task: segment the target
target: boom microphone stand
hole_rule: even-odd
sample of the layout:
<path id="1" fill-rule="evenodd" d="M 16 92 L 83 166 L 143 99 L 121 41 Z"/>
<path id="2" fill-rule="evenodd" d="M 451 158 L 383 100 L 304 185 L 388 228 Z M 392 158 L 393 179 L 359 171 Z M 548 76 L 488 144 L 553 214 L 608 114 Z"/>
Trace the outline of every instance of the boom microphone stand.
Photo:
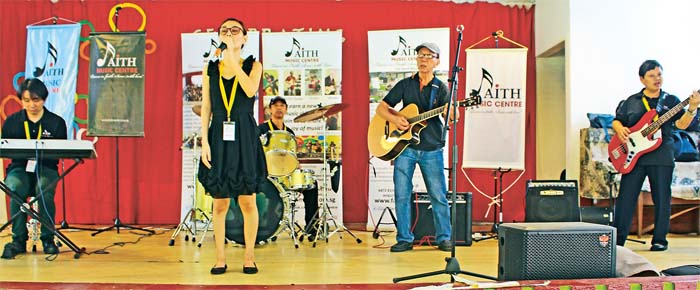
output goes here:
<path id="1" fill-rule="evenodd" d="M 481 274 L 461 270 L 457 258 L 455 257 L 456 231 L 456 199 L 457 185 L 456 181 L 457 173 L 457 149 L 456 118 L 453 118 L 452 123 L 453 146 L 451 156 L 452 163 L 451 172 L 452 176 L 451 183 L 452 192 L 451 193 L 451 222 L 452 226 L 451 239 L 452 248 L 450 257 L 445 258 L 446 264 L 445 269 L 436 271 L 412 275 L 393 279 L 394 283 L 406 280 L 432 276 L 440 274 L 449 274 L 453 283 L 454 281 L 453 275 L 462 274 L 492 280 L 497 280 L 497 278 Z M 453 114 L 452 110 L 456 110 L 458 106 L 455 95 L 458 85 L 458 73 L 463 69 L 458 66 L 462 39 L 463 25 L 459 25 L 456 29 L 458 31 L 457 48 L 455 55 L 455 59 L 451 77 L 448 81 L 451 85 L 449 101 L 447 105 L 447 114 L 445 118 L 445 123 L 443 127 L 442 138 L 444 140 L 446 136 L 446 130 L 449 123 L 449 116 Z M 466 223 L 471 224 L 471 215 L 468 215 Z"/>

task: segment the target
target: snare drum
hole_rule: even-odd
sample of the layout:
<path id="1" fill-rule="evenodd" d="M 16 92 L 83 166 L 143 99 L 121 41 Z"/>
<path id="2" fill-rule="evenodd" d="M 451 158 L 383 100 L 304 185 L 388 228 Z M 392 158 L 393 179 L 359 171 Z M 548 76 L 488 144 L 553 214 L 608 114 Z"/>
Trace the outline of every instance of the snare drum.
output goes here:
<path id="1" fill-rule="evenodd" d="M 313 188 L 315 179 L 313 178 L 314 171 L 309 169 L 297 169 L 293 171 L 289 178 L 289 189 L 296 190 L 304 190 Z"/>
<path id="2" fill-rule="evenodd" d="M 269 132 L 267 141 L 262 145 L 265 152 L 267 163 L 268 174 L 272 176 L 283 176 L 288 175 L 294 171 L 298 165 L 298 161 L 296 157 L 296 140 L 292 134 L 284 130 L 274 130 Z"/>

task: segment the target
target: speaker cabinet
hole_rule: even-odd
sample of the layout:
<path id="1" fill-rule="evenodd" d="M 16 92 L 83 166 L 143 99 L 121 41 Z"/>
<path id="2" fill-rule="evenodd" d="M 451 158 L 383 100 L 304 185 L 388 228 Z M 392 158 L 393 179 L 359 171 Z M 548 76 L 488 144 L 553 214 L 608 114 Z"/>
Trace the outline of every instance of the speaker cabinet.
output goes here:
<path id="1" fill-rule="evenodd" d="M 526 200 L 526 213 L 525 222 L 580 222 L 578 190 L 577 180 L 558 180 L 536 181 L 527 181 Z"/>
<path id="2" fill-rule="evenodd" d="M 427 236 L 431 244 L 435 244 L 435 229 L 433 219 L 432 208 L 428 194 L 424 192 L 417 192 L 413 195 L 415 196 L 414 205 L 412 208 L 413 226 L 414 242 L 421 242 Z M 472 192 L 457 193 L 456 198 L 456 202 L 457 206 L 456 210 L 457 214 L 456 225 L 452 225 L 456 233 L 456 245 L 461 246 L 470 246 L 472 243 L 471 208 L 472 210 Z M 451 197 L 451 193 L 448 193 L 448 203 L 452 206 Z M 452 209 L 450 207 L 450 214 Z"/>
<path id="3" fill-rule="evenodd" d="M 615 228 L 609 226 L 577 222 L 554 222 L 552 223 L 504 223 L 498 228 L 499 250 L 498 279 L 502 281 L 519 280 L 576 279 L 583 278 L 611 278 L 616 276 L 616 233 Z"/>

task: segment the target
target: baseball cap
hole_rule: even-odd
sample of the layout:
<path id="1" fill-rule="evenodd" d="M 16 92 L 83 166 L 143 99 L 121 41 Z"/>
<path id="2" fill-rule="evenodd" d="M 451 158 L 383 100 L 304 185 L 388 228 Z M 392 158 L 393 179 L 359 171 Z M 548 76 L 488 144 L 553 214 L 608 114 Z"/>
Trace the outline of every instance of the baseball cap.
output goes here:
<path id="1" fill-rule="evenodd" d="M 270 101 L 269 106 L 271 106 L 278 102 L 282 102 L 283 104 L 287 105 L 286 99 L 280 96 L 274 96 Z"/>
<path id="2" fill-rule="evenodd" d="M 417 52 L 422 48 L 426 48 L 428 49 L 439 56 L 440 54 L 440 49 L 438 45 L 434 43 L 430 42 L 424 42 L 416 47 L 415 50 Z"/>

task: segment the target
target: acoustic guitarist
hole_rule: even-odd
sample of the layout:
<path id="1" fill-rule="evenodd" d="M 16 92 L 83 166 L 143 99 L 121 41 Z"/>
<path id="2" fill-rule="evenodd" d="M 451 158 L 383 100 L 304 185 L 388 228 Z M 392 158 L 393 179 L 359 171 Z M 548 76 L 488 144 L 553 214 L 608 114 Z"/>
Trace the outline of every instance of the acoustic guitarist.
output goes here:
<path id="1" fill-rule="evenodd" d="M 655 224 L 652 241 L 651 251 L 665 251 L 668 247 L 668 242 L 666 238 L 670 225 L 671 203 L 671 184 L 674 166 L 673 140 L 672 136 L 674 128 L 683 129 L 687 128 L 697 113 L 698 106 L 700 102 L 700 94 L 696 91 L 690 95 L 688 109 L 679 111 L 661 126 L 660 132 L 662 139 L 661 145 L 639 157 L 635 166 L 629 173 L 622 175 L 618 200 L 615 206 L 616 217 L 613 224 L 617 229 L 617 244 L 623 247 L 627 238 L 632 219 L 644 179 L 648 176 L 651 187 L 651 191 L 654 208 Z M 678 97 L 669 94 L 661 89 L 663 81 L 662 72 L 662 66 L 655 60 L 646 60 L 640 67 L 638 72 L 639 78 L 644 87 L 641 91 L 629 97 L 618 105 L 612 127 L 620 141 L 625 143 L 633 132 L 630 128 L 637 124 L 647 112 L 655 108 L 658 114 L 657 118 L 681 102 Z"/>
<path id="2" fill-rule="evenodd" d="M 442 129 L 442 124 L 439 118 L 426 119 L 427 127 L 420 131 L 420 142 L 409 146 L 395 159 L 393 178 L 395 189 L 395 202 L 397 229 L 397 243 L 391 247 L 391 252 L 400 252 L 412 250 L 414 236 L 411 230 L 411 195 L 413 191 L 413 185 L 412 180 L 416 165 L 419 165 L 424 179 L 433 209 L 433 219 L 436 231 L 436 240 L 441 251 L 451 251 L 451 227 L 444 171 Z M 424 43 L 416 47 L 417 73 L 398 82 L 384 98 L 377 108 L 376 113 L 386 120 L 394 124 L 401 130 L 408 130 L 410 125 L 405 116 L 399 114 L 391 108 L 402 101 L 404 106 L 414 104 L 425 111 L 444 105 L 449 101 L 447 86 L 434 76 L 434 69 L 439 64 L 440 48 L 434 43 Z M 458 113 L 452 113 L 451 118 L 458 118 Z"/>

